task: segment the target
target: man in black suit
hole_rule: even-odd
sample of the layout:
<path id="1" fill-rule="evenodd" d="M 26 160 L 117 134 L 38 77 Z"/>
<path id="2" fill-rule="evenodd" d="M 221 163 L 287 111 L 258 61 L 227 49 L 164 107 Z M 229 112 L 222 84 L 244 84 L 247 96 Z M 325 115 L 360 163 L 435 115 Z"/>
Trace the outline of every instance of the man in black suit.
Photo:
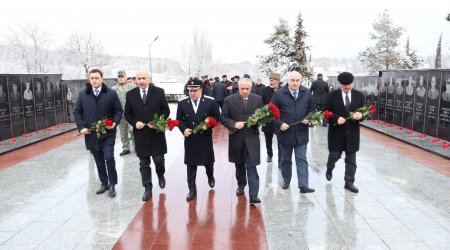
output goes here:
<path id="1" fill-rule="evenodd" d="M 315 107 L 316 105 L 316 110 L 321 111 L 323 111 L 324 106 L 327 94 L 328 94 L 329 90 L 328 83 L 323 80 L 323 76 L 320 72 L 317 76 L 317 80 L 313 81 L 310 90 L 312 93 L 314 99 Z M 327 126 L 327 120 L 325 119 L 324 118 L 322 126 Z"/>
<path id="2" fill-rule="evenodd" d="M 170 110 L 165 95 L 164 90 L 150 83 L 151 79 L 149 72 L 144 70 L 140 70 L 136 72 L 136 76 L 138 87 L 131 90 L 126 93 L 125 118 L 133 128 L 133 133 L 135 140 L 135 148 L 136 154 L 139 158 L 140 162 L 140 169 L 142 180 L 142 184 L 146 189 L 141 199 L 146 202 L 152 195 L 152 178 L 150 164 L 151 163 L 150 156 L 152 157 L 155 164 L 156 171 L 158 178 L 160 188 L 164 188 L 166 183 L 164 178 L 165 168 L 165 161 L 164 156 L 167 152 L 166 138 L 164 133 L 157 133 L 154 126 L 150 123 L 153 118 L 154 114 L 161 115 L 163 114 L 166 119 L 170 115 Z"/>
<path id="3" fill-rule="evenodd" d="M 224 105 L 222 111 L 221 123 L 228 129 L 234 129 L 237 131 L 229 135 L 229 144 L 228 151 L 229 161 L 235 163 L 236 171 L 236 177 L 238 185 L 236 193 L 239 196 L 244 194 L 244 189 L 247 183 L 247 177 L 248 175 L 250 203 L 261 203 L 258 197 L 259 185 L 259 178 L 256 166 L 260 164 L 260 146 L 258 125 L 247 128 L 246 122 L 249 116 L 253 114 L 255 110 L 263 106 L 262 98 L 255 94 L 251 93 L 252 81 L 248 78 L 242 78 L 239 82 L 239 92 L 225 98 Z"/>
<path id="4" fill-rule="evenodd" d="M 189 96 L 179 101 L 177 111 L 177 119 L 180 123 L 179 128 L 185 137 L 184 145 L 185 151 L 184 162 L 187 166 L 187 179 L 189 190 L 186 200 L 189 201 L 193 199 L 197 194 L 196 185 L 196 178 L 197 166 L 201 165 L 205 166 L 209 185 L 212 189 L 216 183 L 213 175 L 213 167 L 215 159 L 214 155 L 212 134 L 213 132 L 211 127 L 206 130 L 195 134 L 194 135 L 192 129 L 202 122 L 208 117 L 212 117 L 217 121 L 219 121 L 220 113 L 218 106 L 212 97 L 202 95 L 201 81 L 197 78 L 190 78 L 187 87 L 189 91 Z"/>
<path id="5" fill-rule="evenodd" d="M 333 117 L 330 122 L 338 124 L 335 126 L 329 126 L 328 133 L 328 146 L 329 152 L 326 175 L 327 180 L 331 180 L 333 171 L 335 164 L 340 158 L 343 150 L 346 155 L 345 162 L 345 188 L 354 193 L 358 193 L 358 189 L 354 185 L 356 169 L 356 153 L 359 149 L 360 139 L 360 134 L 359 123 L 362 119 L 362 114 L 355 111 L 359 108 L 364 106 L 364 97 L 362 92 L 352 89 L 352 85 L 354 77 L 350 72 L 344 72 L 338 75 L 339 88 L 329 93 L 326 100 L 325 109 L 333 112 Z M 355 112 L 351 120 L 346 120 L 350 112 Z"/>

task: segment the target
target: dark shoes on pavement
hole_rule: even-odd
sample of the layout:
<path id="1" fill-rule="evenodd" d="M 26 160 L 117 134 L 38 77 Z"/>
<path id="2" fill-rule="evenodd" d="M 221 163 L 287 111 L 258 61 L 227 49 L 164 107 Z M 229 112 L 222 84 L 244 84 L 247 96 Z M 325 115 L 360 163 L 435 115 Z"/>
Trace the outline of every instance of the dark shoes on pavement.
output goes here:
<path id="1" fill-rule="evenodd" d="M 329 182 L 332 178 L 332 172 L 333 170 L 329 168 L 327 168 L 326 173 L 326 178 Z"/>
<path id="2" fill-rule="evenodd" d="M 164 176 L 158 176 L 159 184 L 160 188 L 163 189 L 165 188 L 166 182 Z"/>
<path id="3" fill-rule="evenodd" d="M 197 194 L 196 191 L 197 190 L 190 190 L 190 191 L 186 197 L 186 201 L 189 201 L 195 198 Z"/>
<path id="4" fill-rule="evenodd" d="M 114 197 L 116 196 L 115 185 L 111 185 L 109 189 L 108 196 L 110 197 Z"/>
<path id="5" fill-rule="evenodd" d="M 288 189 L 289 187 L 289 183 L 285 182 L 282 182 L 284 183 L 280 186 L 284 189 Z"/>
<path id="6" fill-rule="evenodd" d="M 350 191 L 350 192 L 357 193 L 359 192 L 358 188 L 355 187 L 357 186 L 354 186 L 353 182 L 346 182 L 344 188 Z"/>
<path id="7" fill-rule="evenodd" d="M 272 162 L 272 157 L 271 156 L 267 156 L 266 162 L 267 161 L 268 162 Z"/>
<path id="8" fill-rule="evenodd" d="M 307 187 L 301 187 L 300 189 L 300 193 L 311 193 L 315 192 L 315 190 L 306 186 Z"/>
<path id="9" fill-rule="evenodd" d="M 150 197 L 151 199 L 152 194 L 152 190 L 151 188 L 147 188 L 146 186 L 145 191 L 142 197 L 142 201 L 147 201 Z"/>
<path id="10" fill-rule="evenodd" d="M 130 154 L 130 150 L 124 150 L 118 155 L 123 156 L 129 154 Z"/>
<path id="11" fill-rule="evenodd" d="M 215 179 L 216 178 L 212 177 L 208 179 L 208 184 L 212 189 L 215 185 Z"/>
<path id="12" fill-rule="evenodd" d="M 107 185 L 102 184 L 96 192 L 96 194 L 101 194 L 107 191 L 107 189 L 108 191 L 110 187 Z"/>
<path id="13" fill-rule="evenodd" d="M 251 196 L 250 199 L 250 203 L 253 204 L 257 203 L 261 203 L 261 200 L 256 196 Z"/>
<path id="14" fill-rule="evenodd" d="M 239 196 L 243 195 L 244 193 L 244 188 L 246 187 L 240 186 L 239 185 L 236 191 L 236 195 Z"/>

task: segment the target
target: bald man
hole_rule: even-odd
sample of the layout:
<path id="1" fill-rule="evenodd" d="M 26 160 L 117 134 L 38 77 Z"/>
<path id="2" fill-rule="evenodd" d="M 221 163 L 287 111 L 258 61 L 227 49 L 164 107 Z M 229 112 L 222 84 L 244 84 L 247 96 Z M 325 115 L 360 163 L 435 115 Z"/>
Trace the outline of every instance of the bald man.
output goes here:
<path id="1" fill-rule="evenodd" d="M 154 126 L 150 124 L 154 114 L 163 115 L 168 119 L 170 111 L 165 95 L 164 90 L 151 84 L 151 77 L 148 71 L 144 70 L 140 70 L 136 72 L 136 78 L 138 87 L 131 90 L 126 93 L 125 118 L 133 128 L 133 133 L 135 140 L 135 148 L 136 154 L 139 158 L 140 162 L 140 169 L 142 180 L 142 184 L 145 190 L 141 200 L 146 201 L 152 196 L 152 178 L 150 164 L 151 162 L 150 157 L 152 157 L 155 164 L 156 171 L 161 189 L 165 187 L 165 180 L 164 176 L 165 170 L 165 161 L 164 156 L 167 152 L 166 138 L 164 133 L 157 133 Z"/>

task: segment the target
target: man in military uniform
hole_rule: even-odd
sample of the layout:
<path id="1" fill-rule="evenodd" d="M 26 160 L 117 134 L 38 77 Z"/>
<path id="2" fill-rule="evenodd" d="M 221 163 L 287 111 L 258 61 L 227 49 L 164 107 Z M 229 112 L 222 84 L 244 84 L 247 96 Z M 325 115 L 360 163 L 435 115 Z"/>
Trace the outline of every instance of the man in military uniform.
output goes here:
<path id="1" fill-rule="evenodd" d="M 179 101 L 177 111 L 177 120 L 180 120 L 179 128 L 185 137 L 185 153 L 184 162 L 187 166 L 187 178 L 189 190 L 186 200 L 189 201 L 193 199 L 197 194 L 196 185 L 196 174 L 198 165 L 204 165 L 206 169 L 206 173 L 208 178 L 208 183 L 211 188 L 215 186 L 215 180 L 213 175 L 214 155 L 212 135 L 212 128 L 208 128 L 207 130 L 193 134 L 193 128 L 203 121 L 208 117 L 212 117 L 218 122 L 220 114 L 219 108 L 213 98 L 202 94 L 201 81 L 197 78 L 190 78 L 187 84 L 187 88 L 189 92 L 189 96 Z"/>
<path id="2" fill-rule="evenodd" d="M 123 109 L 125 109 L 126 96 L 126 92 L 136 87 L 137 86 L 132 83 L 127 82 L 127 79 L 125 70 L 119 70 L 117 74 L 118 76 L 118 83 L 111 88 L 116 91 Z M 124 117 L 122 117 L 119 128 L 122 145 L 122 151 L 119 156 L 130 154 L 130 140 L 133 140 L 132 128 Z"/>

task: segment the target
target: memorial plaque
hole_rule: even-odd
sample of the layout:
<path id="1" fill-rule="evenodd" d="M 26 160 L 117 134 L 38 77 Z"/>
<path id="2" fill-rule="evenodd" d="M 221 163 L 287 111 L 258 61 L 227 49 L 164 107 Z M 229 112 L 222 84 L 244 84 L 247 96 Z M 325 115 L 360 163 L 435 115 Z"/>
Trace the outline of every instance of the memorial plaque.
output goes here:
<path id="1" fill-rule="evenodd" d="M 11 138 L 11 125 L 9 107 L 9 102 L 7 86 L 7 81 L 6 76 L 0 76 L 0 141 L 5 140 Z"/>
<path id="2" fill-rule="evenodd" d="M 32 77 L 29 75 L 22 75 L 20 78 L 22 86 L 23 92 L 23 103 L 24 111 L 25 127 L 26 133 L 32 133 L 32 132 L 36 131 L 35 107 L 35 99 L 33 93 L 33 88 Z"/>
<path id="3" fill-rule="evenodd" d="M 54 84 L 55 107 L 56 119 L 56 124 L 60 124 L 64 122 L 65 118 L 64 119 L 63 102 L 63 91 L 61 87 L 61 76 L 55 75 L 54 75 L 50 77 L 51 80 Z"/>
<path id="4" fill-rule="evenodd" d="M 394 124 L 401 127 L 403 126 L 403 113 L 404 95 L 404 91 L 405 83 L 403 73 L 401 72 L 396 71 L 395 74 L 394 80 L 395 84 L 394 105 Z"/>
<path id="5" fill-rule="evenodd" d="M 450 141 L 450 71 L 444 71 L 443 73 L 443 77 L 441 86 L 440 101 L 439 115 L 438 132 L 438 137 L 445 140 Z"/>
<path id="6" fill-rule="evenodd" d="M 79 91 L 79 80 L 66 80 L 68 81 L 64 81 L 64 86 L 65 84 L 67 90 L 66 97 L 66 113 L 68 122 L 70 122 L 74 123 L 75 121 L 73 114 L 73 111 L 75 106 Z"/>
<path id="7" fill-rule="evenodd" d="M 54 84 L 55 83 L 51 81 L 54 80 L 49 77 L 49 76 L 44 76 L 44 80 L 45 92 L 44 90 L 45 96 L 45 110 L 47 125 L 47 127 L 50 127 L 56 125 L 55 103 Z"/>
<path id="8" fill-rule="evenodd" d="M 22 86 L 20 82 L 20 78 L 17 76 L 7 76 L 7 80 L 9 96 L 10 113 L 12 137 L 22 136 L 25 132 L 24 125 L 24 113 L 22 99 Z"/>
<path id="9" fill-rule="evenodd" d="M 395 94 L 395 88 L 396 90 L 395 84 L 395 80 L 394 78 L 395 76 L 393 72 L 386 72 L 384 73 L 383 73 L 383 77 L 388 84 L 387 88 L 386 107 L 386 122 L 391 123 L 393 123 L 394 119 L 394 114 Z"/>
<path id="10" fill-rule="evenodd" d="M 386 109 L 387 89 L 387 82 L 385 78 L 384 77 L 380 77 L 379 80 L 379 90 L 377 102 L 378 104 L 378 120 L 385 121 L 386 121 Z"/>
<path id="11" fill-rule="evenodd" d="M 413 71 L 408 71 L 405 75 L 404 85 L 405 85 L 404 89 L 404 94 L 403 115 L 403 127 L 406 129 L 413 129 L 413 125 L 414 105 L 414 88 L 416 84 L 415 80 L 416 78 L 417 73 Z"/>
<path id="12" fill-rule="evenodd" d="M 428 87 L 428 71 L 419 71 L 415 79 L 416 79 L 416 85 L 414 93 L 414 111 L 413 126 L 413 130 L 422 133 L 424 132 L 425 118 L 426 93 L 426 91 Z"/>
<path id="13" fill-rule="evenodd" d="M 36 125 L 38 131 L 47 127 L 47 123 L 45 113 L 45 97 L 43 83 L 43 78 L 39 76 L 33 76 L 32 79 L 34 90 L 35 109 L 36 119 Z"/>
<path id="14" fill-rule="evenodd" d="M 437 70 L 429 70 L 428 81 L 429 82 L 426 95 L 427 97 L 426 102 L 425 129 L 425 133 L 433 137 L 437 137 L 437 131 L 439 106 L 441 81 L 442 77 L 441 71 Z"/>

